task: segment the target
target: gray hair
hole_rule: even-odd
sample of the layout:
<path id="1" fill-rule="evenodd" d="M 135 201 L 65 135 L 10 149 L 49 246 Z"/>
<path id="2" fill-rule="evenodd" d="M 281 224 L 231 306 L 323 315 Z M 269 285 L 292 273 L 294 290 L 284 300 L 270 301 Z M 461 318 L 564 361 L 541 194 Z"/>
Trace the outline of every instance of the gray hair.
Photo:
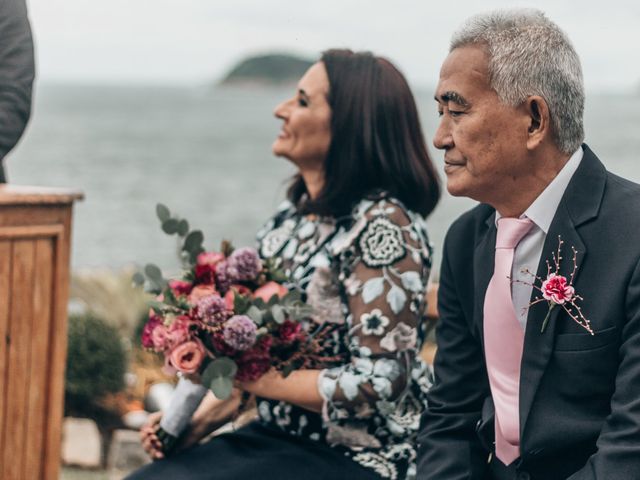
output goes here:
<path id="1" fill-rule="evenodd" d="M 584 138 L 583 120 L 584 100 L 584 90 L 581 66 L 579 58 L 566 34 L 540 11 L 535 9 L 515 9 L 511 10 L 499 10 L 471 17 L 451 38 L 450 52 L 456 48 L 474 44 L 486 47 L 489 57 L 488 66 L 491 86 L 504 104 L 515 106 L 522 104 L 529 96 L 538 95 L 545 99 L 550 111 L 552 133 L 557 146 L 563 153 L 572 153 L 579 148 Z"/>

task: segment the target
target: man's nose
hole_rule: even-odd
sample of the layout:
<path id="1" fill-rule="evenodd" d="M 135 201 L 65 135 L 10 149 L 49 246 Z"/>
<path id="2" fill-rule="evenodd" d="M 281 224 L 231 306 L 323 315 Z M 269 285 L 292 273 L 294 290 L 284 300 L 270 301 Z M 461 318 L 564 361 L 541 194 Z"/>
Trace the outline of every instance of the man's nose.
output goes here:
<path id="1" fill-rule="evenodd" d="M 440 120 L 440 123 L 437 129 L 433 139 L 433 145 L 438 149 L 447 149 L 453 147 L 453 139 L 449 125 L 449 120 L 443 115 Z"/>
<path id="2" fill-rule="evenodd" d="M 440 119 L 440 126 L 439 124 L 435 134 L 433 137 L 433 146 L 441 150 L 445 150 L 453 146 L 453 138 L 451 135 L 451 129 L 449 128 L 448 121 L 443 115 Z"/>

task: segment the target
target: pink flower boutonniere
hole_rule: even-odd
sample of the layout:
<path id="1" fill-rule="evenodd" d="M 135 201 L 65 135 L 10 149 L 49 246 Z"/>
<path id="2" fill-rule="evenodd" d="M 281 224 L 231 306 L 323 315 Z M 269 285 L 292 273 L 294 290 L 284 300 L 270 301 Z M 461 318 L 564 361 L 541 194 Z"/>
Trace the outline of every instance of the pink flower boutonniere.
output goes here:
<path id="1" fill-rule="evenodd" d="M 547 276 L 544 280 L 526 269 L 522 271 L 530 275 L 534 278 L 534 283 L 529 284 L 543 295 L 537 298 L 529 304 L 528 308 L 540 302 L 547 301 L 549 308 L 542 324 L 541 333 L 543 333 L 548 323 L 552 310 L 557 306 L 561 306 L 573 320 L 586 330 L 592 335 L 594 335 L 590 322 L 583 314 L 580 307 L 577 302 L 584 299 L 576 293 L 573 286 L 573 282 L 577 268 L 576 258 L 578 253 L 574 247 L 572 247 L 573 257 L 573 268 L 569 280 L 564 276 L 559 274 L 560 266 L 560 261 L 562 260 L 561 249 L 564 242 L 558 237 L 559 242 L 557 252 L 552 254 L 552 257 L 555 269 L 552 270 L 552 266 L 547 259 Z M 540 281 L 540 285 L 535 284 Z"/>

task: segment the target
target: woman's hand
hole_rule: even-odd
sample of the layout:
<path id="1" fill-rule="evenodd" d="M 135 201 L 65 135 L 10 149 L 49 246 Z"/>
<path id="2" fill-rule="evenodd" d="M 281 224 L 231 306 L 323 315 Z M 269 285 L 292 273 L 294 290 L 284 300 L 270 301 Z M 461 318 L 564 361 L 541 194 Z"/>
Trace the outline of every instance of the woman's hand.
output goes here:
<path id="1" fill-rule="evenodd" d="M 235 388 L 229 399 L 223 401 L 219 400 L 209 391 L 194 414 L 190 424 L 186 431 L 181 436 L 175 447 L 176 452 L 188 448 L 198 443 L 204 438 L 233 418 L 240 404 L 241 392 Z M 140 430 L 140 435 L 142 446 L 152 460 L 156 460 L 164 458 L 162 442 L 158 438 L 157 433 L 162 416 L 162 411 L 150 414 L 146 423 Z"/>
<path id="2" fill-rule="evenodd" d="M 157 436 L 157 432 L 162 415 L 162 412 L 157 412 L 150 414 L 145 425 L 140 430 L 140 437 L 142 446 L 151 459 L 155 460 L 164 458 L 164 454 L 162 450 L 163 445 Z"/>

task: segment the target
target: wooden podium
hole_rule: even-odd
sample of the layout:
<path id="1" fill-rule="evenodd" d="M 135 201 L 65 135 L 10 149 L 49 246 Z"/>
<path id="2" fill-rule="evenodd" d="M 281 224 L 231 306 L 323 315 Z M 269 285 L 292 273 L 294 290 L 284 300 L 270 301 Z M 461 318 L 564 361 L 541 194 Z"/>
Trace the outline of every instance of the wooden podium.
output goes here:
<path id="1" fill-rule="evenodd" d="M 47 188 L 0 185 L 0 480 L 57 480 L 59 473 L 61 430 L 64 396 L 64 377 L 67 341 L 67 312 L 72 208 L 74 201 L 81 199 L 83 195 L 76 191 Z"/>

